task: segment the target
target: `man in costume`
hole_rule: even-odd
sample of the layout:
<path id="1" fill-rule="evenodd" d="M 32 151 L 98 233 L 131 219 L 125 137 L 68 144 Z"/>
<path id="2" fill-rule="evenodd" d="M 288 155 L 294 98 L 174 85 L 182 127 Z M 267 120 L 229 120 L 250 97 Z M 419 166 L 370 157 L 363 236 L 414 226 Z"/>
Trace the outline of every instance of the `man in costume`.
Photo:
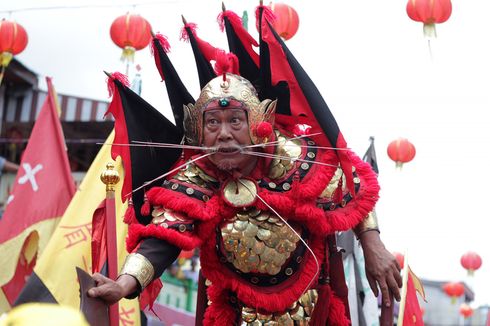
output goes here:
<path id="1" fill-rule="evenodd" d="M 389 303 L 389 290 L 399 299 L 398 287 L 401 283 L 398 266 L 381 243 L 375 218 L 372 212 L 378 196 L 379 187 L 374 173 L 368 165 L 347 149 L 342 149 L 352 164 L 351 171 L 343 171 L 335 150 L 316 144 L 315 135 L 300 135 L 300 126 L 285 119 L 275 120 L 276 101 L 259 101 L 255 88 L 245 79 L 235 74 L 225 73 L 206 84 L 195 104 L 186 105 L 184 121 L 186 144 L 202 147 L 202 154 L 193 150 L 190 162 L 163 183 L 163 187 L 154 187 L 146 193 L 153 220 L 148 225 L 132 224 L 128 240 L 129 255 L 116 283 L 100 275 L 94 276 L 99 286 L 88 293 L 112 303 L 125 296 L 135 296 L 157 278 L 175 259 L 181 249 L 200 248 L 202 274 L 206 278 L 208 304 L 204 317 L 204 325 L 288 325 L 309 323 L 313 325 L 345 325 L 349 323 L 345 303 L 345 283 L 342 276 L 341 258 L 333 239 L 334 232 L 354 228 L 366 255 L 367 272 L 375 290 L 379 284 L 385 305 Z M 354 181 L 355 189 L 352 194 L 347 186 L 349 177 Z"/>
<path id="2" fill-rule="evenodd" d="M 237 15 L 226 10 L 220 15 L 229 35 L 230 50 L 236 55 L 225 55 L 194 36 L 193 24 L 184 24 L 195 54 L 202 90 L 195 104 L 164 53 L 170 47 L 163 36 L 155 36 L 153 43 L 156 63 L 167 87 L 176 125 L 155 123 L 156 112 L 143 118 L 144 102 L 135 99 L 135 113 L 116 109 L 136 96 L 119 84 L 110 110 L 116 117 L 116 139 L 120 130 L 126 130 L 116 143 L 147 139 L 158 140 L 147 131 L 153 128 L 156 134 L 167 133 L 167 138 L 178 144 L 182 131 L 185 137 L 181 158 L 177 163 L 164 155 L 157 164 L 166 164 L 166 172 L 173 166 L 163 185 L 149 189 L 143 197 L 140 192 L 132 192 L 140 215 L 127 214 L 125 220 L 130 224 L 127 248 L 130 252 L 117 280 L 113 281 L 99 274 L 93 275 L 98 285 L 88 293 L 111 304 L 124 297 L 157 297 L 159 276 L 177 257 L 180 251 L 199 248 L 203 283 L 198 298 L 196 324 L 210 325 L 349 325 L 349 315 L 341 255 L 335 244 L 335 233 L 353 228 L 365 252 L 367 278 L 375 294 L 381 291 L 384 310 L 392 306 L 392 296 L 399 300 L 400 268 L 381 241 L 373 209 L 378 198 L 379 186 L 375 174 L 368 165 L 348 149 L 333 116 L 317 89 L 269 23 L 271 12 L 262 4 L 257 10 L 260 29 L 260 61 L 252 47 L 255 41 L 243 28 Z M 125 160 L 126 177 L 138 186 L 157 175 L 141 175 L 148 171 L 155 151 L 147 151 L 146 159 L 119 148 L 117 153 Z M 117 124 L 132 119 L 144 124 L 143 134 L 137 139 L 134 129 Z M 135 170 L 133 163 L 137 158 L 145 168 Z M 215 59 L 215 70 L 207 63 Z"/>

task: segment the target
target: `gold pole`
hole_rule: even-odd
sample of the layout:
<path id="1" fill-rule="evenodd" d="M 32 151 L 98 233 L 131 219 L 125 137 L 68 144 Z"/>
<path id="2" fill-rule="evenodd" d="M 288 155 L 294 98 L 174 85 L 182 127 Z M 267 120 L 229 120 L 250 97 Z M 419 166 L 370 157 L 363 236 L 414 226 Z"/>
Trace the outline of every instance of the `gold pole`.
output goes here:
<path id="1" fill-rule="evenodd" d="M 102 173 L 100 177 L 102 181 L 106 186 L 106 193 L 105 208 L 106 212 L 105 216 L 106 220 L 106 240 L 108 273 L 108 277 L 113 280 L 116 280 L 118 272 L 117 253 L 117 230 L 115 208 L 115 187 L 120 179 L 118 172 L 114 168 L 114 164 L 110 162 L 106 164 L 106 170 Z M 119 326 L 119 313 L 118 302 L 109 306 L 109 316 L 110 326 Z"/>
<path id="2" fill-rule="evenodd" d="M 404 313 L 406 302 L 407 291 L 408 285 L 408 274 L 409 268 L 407 256 L 407 252 L 405 252 L 404 257 L 403 281 L 403 283 L 401 293 L 401 300 L 399 306 L 399 310 L 397 324 L 399 326 L 403 326 Z"/>
<path id="3" fill-rule="evenodd" d="M 106 193 L 112 193 L 112 198 L 114 198 L 115 186 L 119 181 L 120 179 L 118 172 L 114 169 L 115 165 L 111 162 L 110 162 L 106 164 L 106 170 L 101 174 L 100 178 L 102 182 L 106 185 Z"/>

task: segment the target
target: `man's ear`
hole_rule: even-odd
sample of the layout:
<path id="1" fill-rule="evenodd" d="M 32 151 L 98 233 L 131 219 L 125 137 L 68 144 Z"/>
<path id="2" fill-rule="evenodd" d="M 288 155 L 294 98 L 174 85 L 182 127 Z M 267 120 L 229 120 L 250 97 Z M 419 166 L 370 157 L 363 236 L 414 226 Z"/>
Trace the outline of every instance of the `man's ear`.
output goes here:
<path id="1" fill-rule="evenodd" d="M 199 146 L 202 139 L 202 128 L 203 124 L 202 121 L 203 117 L 199 109 L 193 104 L 189 103 L 188 105 L 183 105 L 184 117 L 184 124 L 183 122 L 184 127 L 185 137 L 188 144 L 191 145 Z"/>

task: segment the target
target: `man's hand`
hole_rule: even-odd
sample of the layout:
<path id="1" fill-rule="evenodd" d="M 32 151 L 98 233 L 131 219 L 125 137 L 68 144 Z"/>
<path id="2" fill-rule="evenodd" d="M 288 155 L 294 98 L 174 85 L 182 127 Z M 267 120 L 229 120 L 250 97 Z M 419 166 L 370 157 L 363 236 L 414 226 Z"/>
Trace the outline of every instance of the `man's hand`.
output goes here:
<path id="1" fill-rule="evenodd" d="M 387 250 L 381 241 L 378 232 L 374 231 L 368 231 L 361 234 L 360 241 L 364 252 L 365 260 L 366 275 L 373 293 L 378 297 L 378 284 L 381 291 L 383 306 L 391 308 L 392 300 L 393 295 L 397 301 L 400 301 L 400 293 L 399 289 L 402 285 L 402 279 L 400 273 L 400 267 L 395 257 Z"/>
<path id="2" fill-rule="evenodd" d="M 88 295 L 91 297 L 97 297 L 103 300 L 108 304 L 113 304 L 117 302 L 122 298 L 136 291 L 137 287 L 137 283 L 136 279 L 129 275 L 122 275 L 115 281 L 104 276 L 98 273 L 96 273 L 92 276 L 95 281 L 97 286 L 93 288 L 88 291 Z"/>

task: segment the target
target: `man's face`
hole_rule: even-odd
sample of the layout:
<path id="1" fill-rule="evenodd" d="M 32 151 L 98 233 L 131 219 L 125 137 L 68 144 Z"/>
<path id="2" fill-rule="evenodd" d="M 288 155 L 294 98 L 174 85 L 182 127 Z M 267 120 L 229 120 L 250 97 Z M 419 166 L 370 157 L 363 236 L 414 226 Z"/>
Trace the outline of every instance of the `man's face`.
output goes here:
<path id="1" fill-rule="evenodd" d="M 217 149 L 217 152 L 209 157 L 211 162 L 215 164 L 219 169 L 226 170 L 233 170 L 237 169 L 241 171 L 255 163 L 256 157 L 249 155 L 243 154 L 239 151 L 242 146 L 251 145 L 251 140 L 249 134 L 249 127 L 246 113 L 243 109 L 233 108 L 225 108 L 206 111 L 204 115 L 203 146 L 208 147 L 213 147 Z"/>

